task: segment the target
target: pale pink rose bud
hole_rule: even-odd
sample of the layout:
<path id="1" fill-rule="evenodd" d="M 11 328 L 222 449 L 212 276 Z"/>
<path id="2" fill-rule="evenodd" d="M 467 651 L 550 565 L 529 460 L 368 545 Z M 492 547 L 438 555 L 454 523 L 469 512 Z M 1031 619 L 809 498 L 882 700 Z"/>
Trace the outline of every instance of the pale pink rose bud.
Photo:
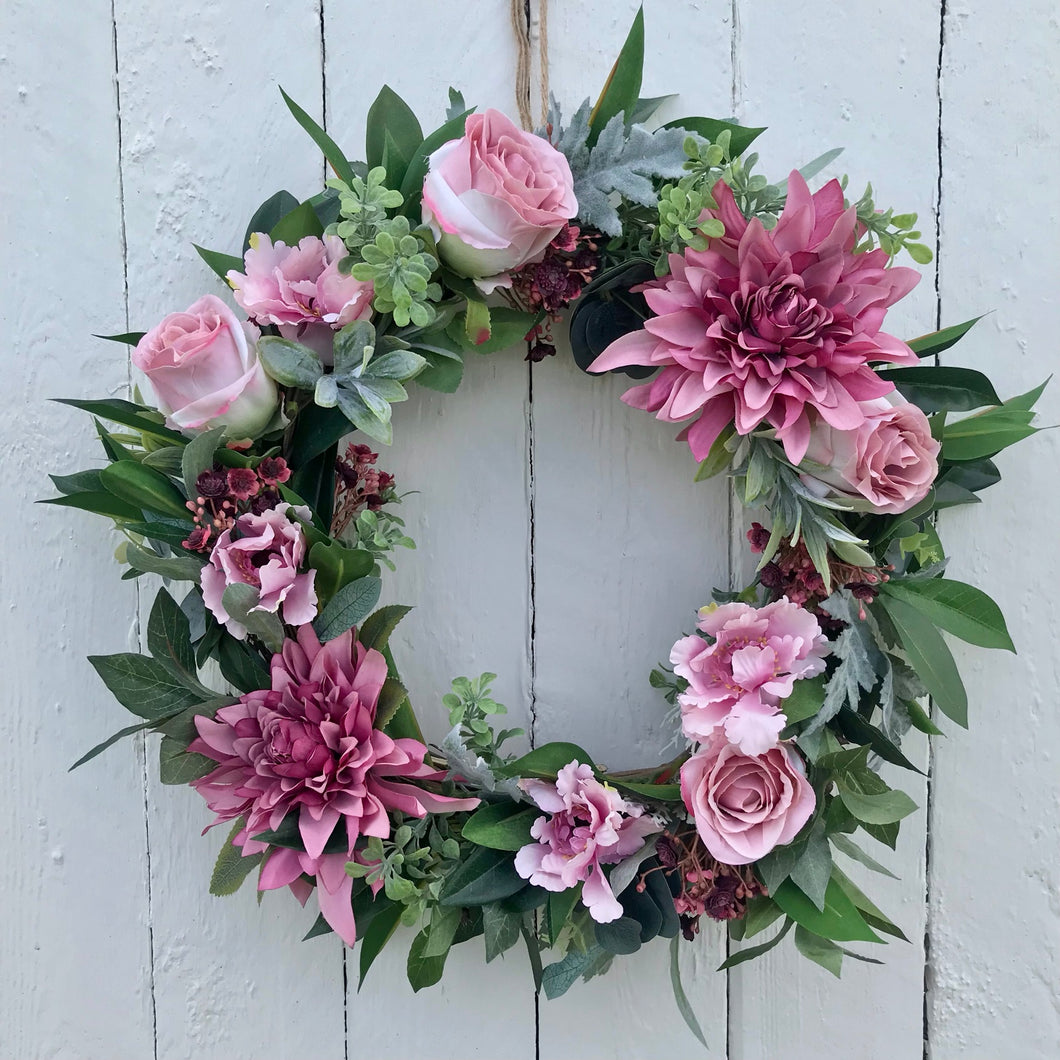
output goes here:
<path id="1" fill-rule="evenodd" d="M 680 771 L 682 798 L 706 847 L 714 859 L 728 865 L 742 865 L 758 861 L 776 847 L 792 841 L 812 814 L 815 806 L 815 795 L 798 754 L 784 743 L 758 755 L 746 755 L 719 735 L 685 762 Z"/>
<path id="2" fill-rule="evenodd" d="M 183 313 L 170 314 L 142 337 L 132 354 L 133 363 L 146 374 L 169 426 L 186 432 L 224 426 L 229 438 L 254 437 L 262 432 L 271 419 L 278 404 L 277 390 L 257 358 L 256 344 L 260 331 L 250 323 L 242 324 L 224 302 L 212 295 L 203 296 Z"/>
<path id="3" fill-rule="evenodd" d="M 429 157 L 429 171 L 423 185 L 423 220 L 440 233 L 438 248 L 445 264 L 461 275 L 475 278 L 494 277 L 494 285 L 508 286 L 507 271 L 540 260 L 550 242 L 577 212 L 573 180 L 566 158 L 542 137 L 523 131 L 495 109 L 467 117 L 464 137 L 445 143 Z"/>
<path id="4" fill-rule="evenodd" d="M 938 472 L 939 443 L 932 437 L 928 420 L 918 407 L 894 395 L 860 403 L 867 418 L 854 430 L 842 431 L 821 420 L 815 420 L 805 458 L 823 466 L 824 470 L 815 469 L 808 474 L 843 495 L 864 497 L 881 513 L 896 514 L 909 510 L 927 495 Z"/>

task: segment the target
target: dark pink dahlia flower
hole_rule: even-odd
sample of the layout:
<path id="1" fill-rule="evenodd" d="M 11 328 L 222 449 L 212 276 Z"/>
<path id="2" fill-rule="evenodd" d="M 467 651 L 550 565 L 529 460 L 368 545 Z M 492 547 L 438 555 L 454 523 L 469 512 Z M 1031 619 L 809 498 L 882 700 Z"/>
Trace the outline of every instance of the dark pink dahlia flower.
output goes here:
<path id="1" fill-rule="evenodd" d="M 884 250 L 853 254 L 857 233 L 856 208 L 844 209 L 842 188 L 834 179 L 813 196 L 797 171 L 790 174 L 787 204 L 775 228 L 768 232 L 758 219 L 745 220 L 729 187 L 720 181 L 713 190 L 726 235 L 712 240 L 708 249 L 670 255 L 670 274 L 641 288 L 654 315 L 640 330 L 618 338 L 592 363 L 591 371 L 634 365 L 662 367 L 658 377 L 625 393 L 623 400 L 673 423 L 698 416 L 682 433 L 697 459 L 705 458 L 718 435 L 732 422 L 742 435 L 764 424 L 774 427 L 789 459 L 796 464 L 804 457 L 810 436 L 811 410 L 839 431 L 857 429 L 866 419 L 859 402 L 877 399 L 895 388 L 872 370 L 869 362 L 918 363 L 915 355 L 904 342 L 880 331 L 886 309 L 910 291 L 920 278 L 914 269 L 888 266 Z"/>
<path id="2" fill-rule="evenodd" d="M 258 881 L 261 891 L 289 885 L 303 903 L 310 890 L 302 875 L 315 876 L 321 913 L 348 945 L 355 943 L 356 931 L 351 904 L 352 880 L 344 871 L 361 836 L 389 837 L 391 810 L 422 818 L 426 813 L 475 808 L 477 799 L 454 799 L 432 794 L 408 781 L 442 779 L 424 760 L 428 749 L 416 739 L 393 739 L 375 727 L 376 707 L 388 669 L 383 655 L 356 642 L 352 629 L 321 646 L 310 625 L 300 626 L 297 642 L 288 640 L 272 660 L 271 689 L 248 692 L 235 704 L 219 709 L 215 719 L 196 717 L 199 736 L 188 749 L 218 761 L 218 768 L 193 783 L 217 817 L 213 824 L 245 816 L 247 826 L 235 839 L 245 855 L 265 851 L 268 845 L 251 837 L 278 828 L 288 814 L 296 813 L 304 851 L 275 847 L 268 855 Z M 324 852 L 334 833 L 340 849 Z"/>

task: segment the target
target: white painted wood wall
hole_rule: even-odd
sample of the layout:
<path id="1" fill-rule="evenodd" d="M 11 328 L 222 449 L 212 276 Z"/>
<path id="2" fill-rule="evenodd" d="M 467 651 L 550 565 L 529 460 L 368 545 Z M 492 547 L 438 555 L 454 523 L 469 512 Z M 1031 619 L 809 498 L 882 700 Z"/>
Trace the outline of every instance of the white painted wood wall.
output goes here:
<path id="1" fill-rule="evenodd" d="M 318 189 L 323 164 L 279 100 L 280 83 L 356 155 L 367 106 L 384 80 L 404 94 L 428 126 L 441 120 L 447 86 L 514 114 L 515 44 L 507 0 L 226 0 L 4 0 L 0 57 L 4 234 L 2 490 L 6 511 L 1 566 L 7 686 L 0 718 L 0 1060 L 425 1057 L 563 1060 L 697 1055 L 671 1001 L 662 944 L 556 1002 L 535 1004 L 525 959 L 515 951 L 486 970 L 475 944 L 453 951 L 444 985 L 412 997 L 399 947 L 380 961 L 360 995 L 335 937 L 299 943 L 312 918 L 285 894 L 212 899 L 205 889 L 221 835 L 198 836 L 209 815 L 194 792 L 160 787 L 152 748 L 123 744 L 72 775 L 66 766 L 125 720 L 83 658 L 136 646 L 136 587 L 119 581 L 110 538 L 90 516 L 30 504 L 49 491 L 44 473 L 86 466 L 92 443 L 86 419 L 45 398 L 127 393 L 127 351 L 88 336 L 147 327 L 215 286 L 190 243 L 235 250 L 252 207 L 281 185 L 302 197 Z M 395 645 L 429 731 L 444 731 L 438 698 L 452 676 L 494 670 L 512 715 L 543 740 L 569 735 L 618 767 L 651 760 L 670 737 L 645 677 L 710 590 L 730 579 L 730 516 L 724 484 L 692 485 L 690 458 L 662 426 L 617 402 L 621 383 L 585 379 L 564 356 L 529 370 L 516 351 L 470 363 L 464 387 L 450 399 L 420 391 L 397 415 L 397 443 L 381 462 L 398 474 L 418 552 L 405 556 L 391 595 L 418 606 Z M 726 951 L 722 932 L 708 929 L 686 955 L 688 989 L 717 1059 L 1055 1060 L 1060 1054 L 1060 668 L 1058 434 L 1046 433 L 1002 458 L 1005 479 L 975 512 L 946 513 L 941 529 L 957 558 L 951 570 L 992 592 L 1007 612 L 1019 657 L 956 647 L 972 693 L 972 729 L 937 743 L 929 781 L 908 788 L 925 810 L 905 823 L 895 865 L 902 883 L 873 878 L 874 893 L 913 941 L 888 947 L 886 967 L 850 966 L 839 983 L 786 948 L 726 976 L 712 971 Z M 1053 0 L 849 0 L 648 0 L 645 94 L 682 93 L 669 113 L 711 113 L 771 127 L 759 144 L 773 177 L 837 144 L 856 192 L 871 178 L 881 203 L 920 212 L 927 241 L 943 251 L 895 317 L 907 337 L 993 310 L 959 349 L 964 363 L 988 369 L 1005 394 L 1024 391 L 1057 368 L 1059 27 Z M 633 16 L 636 0 L 550 0 L 547 58 L 553 91 L 571 106 L 599 88 Z M 1060 420 L 1060 388 L 1053 384 L 1042 418 Z"/>

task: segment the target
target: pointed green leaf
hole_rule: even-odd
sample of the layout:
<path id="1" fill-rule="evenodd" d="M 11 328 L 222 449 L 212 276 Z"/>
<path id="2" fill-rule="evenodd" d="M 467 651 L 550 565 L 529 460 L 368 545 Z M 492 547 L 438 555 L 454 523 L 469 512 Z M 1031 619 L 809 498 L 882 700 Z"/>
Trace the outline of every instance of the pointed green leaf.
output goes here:
<path id="1" fill-rule="evenodd" d="M 614 116 L 623 112 L 630 116 L 636 106 L 640 95 L 644 60 L 644 25 L 643 8 L 639 8 L 623 46 L 590 116 L 589 123 L 590 131 L 588 141 L 589 146 L 594 145 L 603 129 Z"/>
<path id="2" fill-rule="evenodd" d="M 497 775 L 507 777 L 533 777 L 554 778 L 560 769 L 575 760 L 580 763 L 592 765 L 592 759 L 584 749 L 572 743 L 566 742 L 553 742 L 543 745 L 498 770 Z"/>
<path id="3" fill-rule="evenodd" d="M 882 941 L 865 921 L 852 901 L 834 880 L 830 881 L 826 891 L 824 910 L 818 909 L 799 887 L 788 879 L 773 893 L 773 900 L 792 920 L 818 935 L 838 941 Z"/>
<path id="4" fill-rule="evenodd" d="M 235 822 L 219 852 L 210 881 L 209 890 L 213 896 L 226 896 L 236 893 L 246 878 L 262 861 L 262 853 L 244 856 L 241 848 L 234 845 L 233 840 L 244 827 L 245 821 L 241 816 Z"/>
<path id="5" fill-rule="evenodd" d="M 134 461 L 122 460 L 102 469 L 100 474 L 102 483 L 107 490 L 119 499 L 149 512 L 162 514 L 175 518 L 184 518 L 191 522 L 191 517 L 182 494 L 164 474 Z"/>
<path id="6" fill-rule="evenodd" d="M 516 803 L 502 802 L 484 805 L 474 812 L 463 826 L 462 833 L 465 838 L 479 846 L 502 851 L 517 851 L 523 846 L 533 842 L 530 833 L 531 826 L 540 815 L 538 810 Z"/>
<path id="7" fill-rule="evenodd" d="M 481 905 L 508 897 L 524 887 L 526 883 L 515 871 L 510 853 L 491 850 L 484 847 L 477 847 L 470 855 L 457 865 L 444 880 L 439 896 L 439 904 L 449 906 L 465 906 Z"/>
<path id="8" fill-rule="evenodd" d="M 43 499 L 37 503 L 69 507 L 100 515 L 123 522 L 138 521 L 143 518 L 140 508 L 123 501 L 108 492 L 81 492 L 65 496 Z"/>
<path id="9" fill-rule="evenodd" d="M 232 271 L 243 273 L 244 262 L 241 257 L 207 249 L 197 244 L 192 243 L 194 248 L 202 259 L 217 276 L 227 283 L 227 272 Z"/>
<path id="10" fill-rule="evenodd" d="M 289 213 L 299 205 L 299 200 L 288 191 L 282 190 L 273 194 L 260 205 L 252 216 L 247 227 L 243 244 L 243 255 L 251 247 L 251 236 L 256 233 L 269 234 L 282 217 Z M 235 270 L 243 273 L 243 261 Z"/>
<path id="11" fill-rule="evenodd" d="M 281 86 L 280 91 L 286 104 L 298 123 L 318 146 L 338 177 L 346 183 L 351 185 L 354 175 L 352 166 L 336 143 L 315 120 L 288 96 Z"/>
<path id="12" fill-rule="evenodd" d="M 167 718 L 201 702 L 201 697 L 172 675 L 163 664 L 149 657 L 133 653 L 121 653 L 108 656 L 90 656 L 88 660 L 117 700 L 127 709 L 137 716 L 155 722 Z"/>
<path id="13" fill-rule="evenodd" d="M 388 85 L 384 85 L 369 109 L 366 122 L 366 161 L 370 169 L 383 164 L 386 135 L 390 136 L 395 150 L 403 161 L 400 171 L 393 174 L 388 167 L 388 187 L 400 188 L 408 163 L 423 142 L 424 138 L 419 122 L 409 106 Z M 396 174 L 397 180 L 392 179 Z"/>
<path id="14" fill-rule="evenodd" d="M 987 594 L 972 586 L 958 581 L 941 578 L 924 580 L 892 580 L 881 585 L 881 591 L 910 605 L 939 627 L 967 642 L 983 647 L 1015 651 L 1002 614 L 998 606 Z"/>
<path id="15" fill-rule="evenodd" d="M 359 630 L 358 640 L 366 647 L 381 650 L 389 641 L 390 637 L 402 619 L 413 609 L 404 605 L 386 605 L 368 616 L 363 622 Z"/>
<path id="16" fill-rule="evenodd" d="M 730 969 L 764 954 L 774 948 L 785 936 L 789 931 L 793 923 L 792 919 L 788 918 L 776 936 L 766 942 L 748 947 L 743 947 L 736 953 L 731 955 L 718 967 L 718 971 Z M 812 903 L 809 908 L 813 908 Z"/>
<path id="17" fill-rule="evenodd" d="M 894 879 L 900 878 L 861 849 L 846 834 L 836 831 L 829 836 L 830 841 L 835 848 L 849 857 L 861 863 L 871 870 Z"/>
<path id="18" fill-rule="evenodd" d="M 730 132 L 730 153 L 732 157 L 742 155 L 759 135 L 766 131 L 765 127 L 744 127 L 724 120 L 702 117 L 688 117 L 673 120 L 665 124 L 663 128 L 680 128 L 697 135 L 715 144 L 721 133 L 726 131 Z"/>
<path id="19" fill-rule="evenodd" d="M 687 1027 L 705 1048 L 709 1048 L 705 1036 L 688 999 L 681 978 L 679 956 L 680 939 L 675 935 L 670 941 L 670 978 L 676 1005 Z"/>
<path id="20" fill-rule="evenodd" d="M 217 768 L 218 762 L 200 754 L 189 752 L 182 742 L 170 736 L 164 736 L 160 744 L 159 753 L 159 779 L 165 785 L 182 785 L 205 776 Z"/>
<path id="21" fill-rule="evenodd" d="M 843 954 L 843 950 L 833 942 L 811 932 L 800 925 L 796 927 L 794 939 L 796 947 L 802 955 L 820 965 L 836 977 L 840 977 Z"/>
<path id="22" fill-rule="evenodd" d="M 125 727 L 95 746 L 70 766 L 68 772 L 71 772 L 89 761 L 120 740 L 150 727 L 156 723 L 152 719 L 145 722 Z"/>
<path id="23" fill-rule="evenodd" d="M 368 615 L 378 601 L 381 590 L 381 583 L 378 578 L 364 577 L 343 585 L 313 622 L 313 627 L 322 642 L 332 640 L 354 626 Z"/>
<path id="24" fill-rule="evenodd" d="M 943 366 L 918 366 L 879 373 L 881 377 L 893 382 L 903 397 L 929 414 L 942 410 L 959 412 L 997 405 L 1001 403 L 990 381 L 983 373 L 967 368 Z"/>
<path id="25" fill-rule="evenodd" d="M 269 234 L 274 243 L 283 241 L 288 247 L 296 247 L 301 239 L 308 236 L 322 237 L 324 229 L 311 203 L 307 201 L 297 205 L 279 219 L 271 229 Z"/>
<path id="26" fill-rule="evenodd" d="M 909 341 L 908 344 L 913 351 L 922 358 L 940 353 L 956 344 L 983 316 L 979 316 L 957 325 L 954 325 Z"/>
<path id="27" fill-rule="evenodd" d="M 183 445 L 187 440 L 181 433 L 165 426 L 160 413 L 153 409 L 120 399 L 84 400 L 59 398 L 54 401 L 73 407 L 110 422 L 120 424 L 155 437 Z"/>
<path id="28" fill-rule="evenodd" d="M 404 907 L 397 902 L 385 908 L 374 917 L 362 936 L 358 939 L 360 946 L 358 991 L 360 990 L 367 974 L 378 955 L 396 930 Z M 383 901 L 381 894 L 376 901 Z"/>

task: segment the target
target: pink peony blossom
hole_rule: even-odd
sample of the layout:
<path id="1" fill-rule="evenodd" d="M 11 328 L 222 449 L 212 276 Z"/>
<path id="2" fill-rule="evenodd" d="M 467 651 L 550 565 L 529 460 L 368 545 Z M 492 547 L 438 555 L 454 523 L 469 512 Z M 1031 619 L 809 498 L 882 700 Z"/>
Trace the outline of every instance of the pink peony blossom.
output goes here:
<path id="1" fill-rule="evenodd" d="M 680 771 L 682 797 L 704 844 L 713 858 L 728 865 L 743 865 L 759 860 L 777 846 L 790 843 L 813 813 L 816 801 L 798 753 L 782 743 L 758 755 L 748 755 L 719 735 L 685 762 Z"/>
<path id="2" fill-rule="evenodd" d="M 441 234 L 437 244 L 444 262 L 460 275 L 477 278 L 490 277 L 500 286 L 510 285 L 507 271 L 541 259 L 551 241 L 577 212 L 571 172 L 566 158 L 543 138 L 520 129 L 496 109 L 470 115 L 465 122 L 465 136 L 442 145 L 429 157 L 429 170 L 423 186 L 423 220 Z"/>
<path id="3" fill-rule="evenodd" d="M 245 639 L 246 628 L 230 616 L 224 606 L 223 595 L 227 587 L 236 584 L 250 584 L 259 591 L 259 601 L 251 610 L 276 613 L 282 608 L 283 621 L 296 626 L 310 622 L 316 617 L 317 605 L 313 571 L 298 573 L 306 558 L 306 545 L 304 531 L 292 518 L 292 512 L 308 522 L 310 514 L 307 508 L 281 503 L 259 514 L 249 512 L 238 517 L 233 525 L 219 536 L 207 564 L 202 570 L 201 581 L 204 602 L 220 623 L 224 623 L 235 638 Z"/>
<path id="4" fill-rule="evenodd" d="M 841 431 L 820 420 L 813 422 L 806 458 L 824 466 L 824 471 L 812 471 L 812 477 L 846 495 L 858 495 L 868 500 L 878 512 L 896 514 L 909 510 L 926 496 L 937 474 L 940 445 L 932 436 L 927 417 L 916 405 L 890 396 L 861 404 L 867 419 L 853 431 Z"/>
<path id="5" fill-rule="evenodd" d="M 621 917 L 623 910 L 601 868 L 604 864 L 613 864 L 638 851 L 647 835 L 660 831 L 660 825 L 637 804 L 625 801 L 615 789 L 596 780 L 590 766 L 573 761 L 560 770 L 555 783 L 536 780 L 521 780 L 521 785 L 539 807 L 551 816 L 536 819 L 530 831 L 537 842 L 522 847 L 516 854 L 515 867 L 520 876 L 549 891 L 563 891 L 583 882 L 582 900 L 596 922 L 605 923 Z"/>
<path id="6" fill-rule="evenodd" d="M 684 637 L 674 645 L 670 657 L 675 673 L 689 681 L 689 688 L 679 695 L 684 735 L 694 741 L 706 741 L 722 728 L 728 741 L 739 746 L 746 755 L 759 754 L 775 745 L 786 722 L 781 703 L 792 692 L 794 681 L 823 673 L 829 645 L 814 615 L 785 598 L 758 608 L 737 601 L 702 610 L 697 628 L 712 638 L 709 642 L 698 636 Z"/>
<path id="7" fill-rule="evenodd" d="M 655 380 L 627 391 L 622 400 L 672 423 L 698 417 L 682 432 L 697 460 L 705 458 L 718 434 L 732 422 L 740 435 L 764 425 L 774 427 L 790 461 L 799 464 L 809 442 L 812 411 L 837 430 L 855 430 L 866 420 L 861 402 L 879 398 L 894 389 L 868 366 L 871 361 L 917 364 L 916 356 L 905 343 L 880 331 L 886 308 L 908 293 L 920 278 L 914 269 L 888 266 L 884 250 L 854 254 L 857 220 L 854 206 L 844 210 L 842 189 L 835 179 L 811 196 L 802 176 L 791 173 L 786 207 L 775 228 L 768 232 L 758 219 L 745 220 L 728 186 L 719 181 L 713 191 L 726 235 L 712 240 L 708 249 L 670 255 L 671 274 L 642 288 L 654 316 L 639 330 L 618 338 L 594 362 L 590 370 L 601 371 L 632 364 L 663 368 Z"/>
<path id="8" fill-rule="evenodd" d="M 257 357 L 256 344 L 260 333 L 254 325 L 240 322 L 229 307 L 214 295 L 205 295 L 183 312 L 170 314 L 142 337 L 132 354 L 133 364 L 147 375 L 168 425 L 186 432 L 224 426 L 229 438 L 253 437 L 265 430 L 278 404 L 277 391 Z"/>
<path id="9" fill-rule="evenodd" d="M 303 237 L 295 248 L 280 241 L 274 243 L 267 234 L 254 233 L 244 259 L 246 272 L 229 271 L 226 278 L 233 288 L 236 302 L 260 325 L 277 325 L 283 337 L 310 345 L 325 357 L 332 353 L 332 331 L 356 320 L 371 317 L 374 291 L 372 282 L 363 282 L 339 271 L 338 264 L 348 254 L 342 239 L 335 235 Z"/>
<path id="10" fill-rule="evenodd" d="M 295 815 L 305 851 L 276 847 L 269 852 L 259 879 L 259 890 L 290 886 L 303 903 L 310 892 L 301 874 L 316 875 L 320 912 L 347 944 L 354 945 L 356 930 L 351 904 L 352 879 L 344 872 L 361 836 L 389 837 L 391 810 L 421 818 L 428 812 L 474 809 L 478 799 L 453 799 L 429 793 L 409 781 L 442 779 L 424 760 L 428 749 L 416 739 L 393 739 L 374 727 L 379 694 L 388 673 L 384 655 L 357 642 L 352 629 L 321 646 L 310 625 L 303 625 L 272 660 L 270 689 L 247 693 L 234 705 L 221 708 L 214 719 L 198 716 L 195 721 L 199 736 L 188 749 L 218 761 L 218 768 L 192 784 L 217 816 L 213 824 L 245 816 L 246 826 L 235 839 L 245 856 L 269 849 L 253 836 L 279 827 L 290 813 Z"/>

